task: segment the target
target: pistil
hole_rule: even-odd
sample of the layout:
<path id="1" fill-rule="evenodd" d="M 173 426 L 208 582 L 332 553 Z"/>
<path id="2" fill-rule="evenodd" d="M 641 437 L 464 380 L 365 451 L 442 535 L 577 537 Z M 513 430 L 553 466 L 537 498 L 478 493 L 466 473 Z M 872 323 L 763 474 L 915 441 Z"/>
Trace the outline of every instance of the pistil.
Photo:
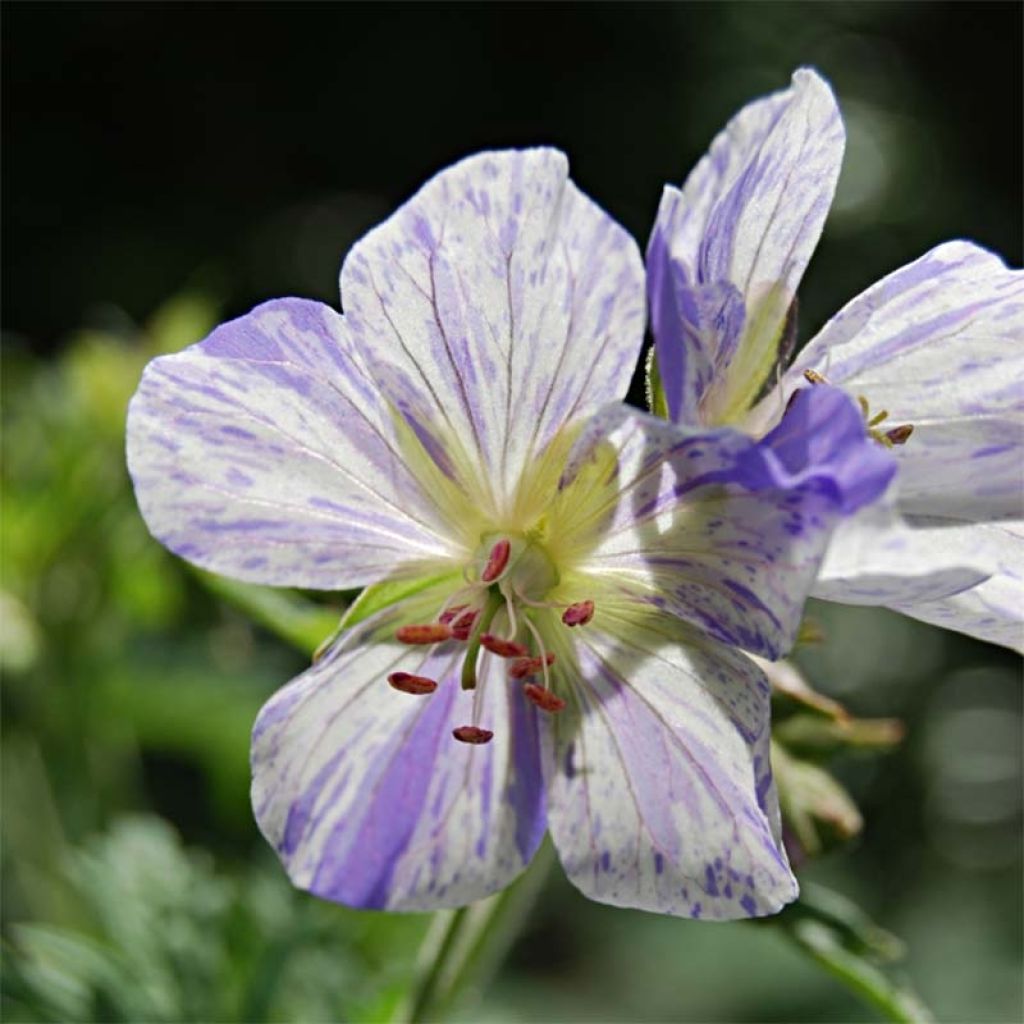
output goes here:
<path id="1" fill-rule="evenodd" d="M 488 591 L 485 605 L 475 622 L 472 630 L 467 639 L 467 650 L 463 663 L 461 675 L 461 685 L 464 690 L 475 689 L 477 684 L 476 675 L 476 664 L 482 637 L 489 629 L 498 610 L 504 606 L 504 598 L 496 588 Z"/>

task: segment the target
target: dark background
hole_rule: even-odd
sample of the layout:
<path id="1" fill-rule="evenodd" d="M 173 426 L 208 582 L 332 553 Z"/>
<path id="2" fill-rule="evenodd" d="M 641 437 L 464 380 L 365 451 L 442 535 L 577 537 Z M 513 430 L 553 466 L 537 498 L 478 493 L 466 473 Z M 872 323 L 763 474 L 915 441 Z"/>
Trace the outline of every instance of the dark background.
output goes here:
<path id="1" fill-rule="evenodd" d="M 260 702 L 305 664 L 303 658 L 180 565 L 145 535 L 123 469 L 123 409 L 145 360 L 274 295 L 301 294 L 337 303 L 337 275 L 345 250 L 439 168 L 482 147 L 552 143 L 569 153 L 575 180 L 644 244 L 663 183 L 681 181 L 731 114 L 810 63 L 832 81 L 848 126 L 848 148 L 837 200 L 801 292 L 802 340 L 859 290 L 948 237 L 970 237 L 1020 266 L 1022 245 L 1022 8 L 1018 3 L 388 4 L 67 4 L 6 2 L 3 17 L 3 623 L 4 934 L 16 978 L 3 977 L 6 1020 L 119 1019 L 181 1020 L 375 1019 L 412 959 L 422 920 L 345 912 L 291 891 L 248 815 L 247 733 Z M 909 737 L 898 753 L 835 764 L 868 821 L 862 837 L 802 873 L 850 896 L 910 944 L 906 969 L 942 1021 L 1021 1020 L 1021 662 L 1007 652 L 878 610 L 818 606 L 828 642 L 800 656 L 813 682 L 860 714 L 902 717 Z M 867 1020 L 874 1014 L 788 948 L 769 926 L 709 926 L 602 907 L 579 898 L 556 872 L 507 967 L 471 1020 Z M 130 963 L 125 977 L 167 996 L 158 1013 L 124 979 L 115 986 L 95 964 L 96 947 Z M 87 952 L 67 941 L 88 934 Z"/>
<path id="2" fill-rule="evenodd" d="M 5 256 L 5 325 L 47 351 L 98 302 L 111 302 L 140 318 L 202 268 L 215 274 L 231 313 L 243 311 L 270 294 L 296 292 L 336 301 L 336 271 L 349 244 L 441 166 L 483 147 L 551 143 L 568 151 L 577 182 L 644 242 L 664 182 L 680 182 L 729 115 L 755 95 L 785 86 L 792 68 L 809 62 L 831 79 L 843 105 L 861 104 L 871 144 L 885 163 L 886 184 L 876 208 L 844 225 L 842 239 L 828 233 L 804 290 L 821 316 L 885 271 L 941 239 L 966 235 L 1018 261 L 1021 247 L 1021 6 L 1015 3 L 412 4 L 7 4 L 4 11 Z"/>

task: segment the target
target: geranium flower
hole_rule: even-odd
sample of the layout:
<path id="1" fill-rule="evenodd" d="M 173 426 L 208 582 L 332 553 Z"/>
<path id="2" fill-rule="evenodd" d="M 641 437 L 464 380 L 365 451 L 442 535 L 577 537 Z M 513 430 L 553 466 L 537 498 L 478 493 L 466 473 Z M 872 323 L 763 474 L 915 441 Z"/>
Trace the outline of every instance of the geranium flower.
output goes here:
<path id="1" fill-rule="evenodd" d="M 810 69 L 796 72 L 790 89 L 749 104 L 733 118 L 680 190 L 666 187 L 648 250 L 648 281 L 658 360 L 669 415 L 676 423 L 733 425 L 758 435 L 775 423 L 794 391 L 824 379 L 858 397 L 875 439 L 894 448 L 900 471 L 887 499 L 848 521 L 837 531 L 813 594 L 833 600 L 889 606 L 917 618 L 1012 647 L 1024 646 L 1024 526 L 1021 522 L 1024 487 L 1024 276 L 974 244 L 950 241 L 888 276 L 854 299 L 825 325 L 776 383 L 771 374 L 790 357 L 797 288 L 820 234 L 838 179 L 846 136 L 830 87 Z"/>
<path id="2" fill-rule="evenodd" d="M 567 872 L 584 894 L 605 902 L 696 917 L 723 918 L 772 913 L 797 893 L 783 849 L 768 754 L 768 687 L 759 669 L 736 647 L 773 657 L 789 647 L 835 518 L 882 493 L 893 471 L 890 457 L 868 440 L 857 406 L 833 388 L 811 391 L 761 444 L 729 429 L 684 430 L 621 405 L 640 351 L 645 321 L 644 277 L 639 252 L 627 234 L 570 183 L 563 155 L 543 149 L 478 155 L 444 171 L 350 252 L 340 273 L 345 314 L 300 298 L 269 301 L 182 353 L 156 359 L 147 369 L 128 413 L 128 458 L 141 510 L 153 534 L 175 553 L 207 569 L 259 583 L 338 589 L 388 581 L 362 598 L 368 615 L 263 708 L 253 734 L 253 800 L 257 821 L 298 886 L 349 905 L 414 911 L 465 904 L 503 887 L 527 865 L 548 827 Z"/>

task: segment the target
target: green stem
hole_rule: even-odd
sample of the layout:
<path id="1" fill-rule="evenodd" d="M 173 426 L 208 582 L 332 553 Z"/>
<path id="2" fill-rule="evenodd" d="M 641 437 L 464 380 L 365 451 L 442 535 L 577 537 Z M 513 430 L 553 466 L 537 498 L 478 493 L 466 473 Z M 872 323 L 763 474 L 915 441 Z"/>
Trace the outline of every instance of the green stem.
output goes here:
<path id="1" fill-rule="evenodd" d="M 437 915 L 424 941 L 419 958 L 420 971 L 412 992 L 392 1019 L 393 1024 L 418 1024 L 422 1022 L 443 1020 L 459 1000 L 472 989 L 480 990 L 493 974 L 517 935 L 542 888 L 554 859 L 551 842 L 545 842 L 528 871 L 503 892 L 456 911 L 441 912 Z"/>
<path id="2" fill-rule="evenodd" d="M 839 894 L 814 885 L 804 885 L 800 898 L 771 921 L 790 941 L 834 977 L 876 1009 L 889 1021 L 923 1024 L 934 1019 L 929 1009 L 909 986 L 889 977 L 878 964 L 894 962 L 903 956 L 903 948 L 898 939 L 876 925 L 855 905 Z"/>

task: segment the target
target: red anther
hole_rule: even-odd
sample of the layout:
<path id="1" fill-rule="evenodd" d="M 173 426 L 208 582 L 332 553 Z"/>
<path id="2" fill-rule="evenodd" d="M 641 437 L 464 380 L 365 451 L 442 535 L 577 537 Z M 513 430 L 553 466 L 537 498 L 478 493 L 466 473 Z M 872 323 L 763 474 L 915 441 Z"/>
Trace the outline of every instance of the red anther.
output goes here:
<path id="1" fill-rule="evenodd" d="M 453 638 L 462 641 L 466 641 L 469 637 L 479 613 L 477 610 L 467 610 L 452 622 L 451 626 Z"/>
<path id="2" fill-rule="evenodd" d="M 419 625 L 408 625 L 400 627 L 396 630 L 396 637 L 400 642 L 408 644 L 421 645 L 437 643 L 452 638 L 452 629 L 445 623 L 431 623 Z"/>
<path id="3" fill-rule="evenodd" d="M 529 649 L 522 644 L 497 637 L 486 632 L 480 638 L 481 646 L 498 656 L 507 658 L 511 657 L 520 658 L 529 654 Z"/>
<path id="4" fill-rule="evenodd" d="M 552 653 L 547 653 L 545 658 L 537 657 L 527 657 L 519 658 L 510 665 L 509 672 L 509 677 L 513 679 L 523 679 L 535 674 L 543 669 L 545 664 L 549 666 L 554 663 L 556 656 Z"/>
<path id="5" fill-rule="evenodd" d="M 461 742 L 469 744 L 483 744 L 489 742 L 493 736 L 493 732 L 476 726 L 467 725 L 458 727 L 452 730 L 452 734 L 455 739 Z"/>
<path id="6" fill-rule="evenodd" d="M 540 709 L 549 713 L 557 713 L 565 708 L 566 702 L 557 696 L 550 690 L 538 685 L 530 683 L 523 687 L 525 696 Z"/>
<path id="7" fill-rule="evenodd" d="M 913 425 L 908 424 L 893 428 L 885 432 L 885 436 L 892 445 L 901 445 L 905 444 L 913 432 Z"/>
<path id="8" fill-rule="evenodd" d="M 503 573 L 508 563 L 511 551 L 511 543 L 506 539 L 502 539 L 493 546 L 486 564 L 481 574 L 480 580 L 485 583 L 492 583 Z"/>
<path id="9" fill-rule="evenodd" d="M 568 606 L 562 616 L 562 621 L 566 626 L 573 627 L 579 625 L 584 625 L 592 620 L 594 612 L 594 602 L 590 600 L 575 603 Z"/>
<path id="10" fill-rule="evenodd" d="M 388 682 L 393 688 L 402 692 L 417 695 L 424 695 L 434 692 L 437 688 L 437 682 L 431 679 L 401 671 L 391 673 L 388 677 Z"/>
<path id="11" fill-rule="evenodd" d="M 444 611 L 439 617 L 438 621 L 443 624 L 450 625 L 457 617 L 461 617 L 461 613 L 465 611 L 469 606 L 465 604 L 461 604 L 450 608 Z"/>

